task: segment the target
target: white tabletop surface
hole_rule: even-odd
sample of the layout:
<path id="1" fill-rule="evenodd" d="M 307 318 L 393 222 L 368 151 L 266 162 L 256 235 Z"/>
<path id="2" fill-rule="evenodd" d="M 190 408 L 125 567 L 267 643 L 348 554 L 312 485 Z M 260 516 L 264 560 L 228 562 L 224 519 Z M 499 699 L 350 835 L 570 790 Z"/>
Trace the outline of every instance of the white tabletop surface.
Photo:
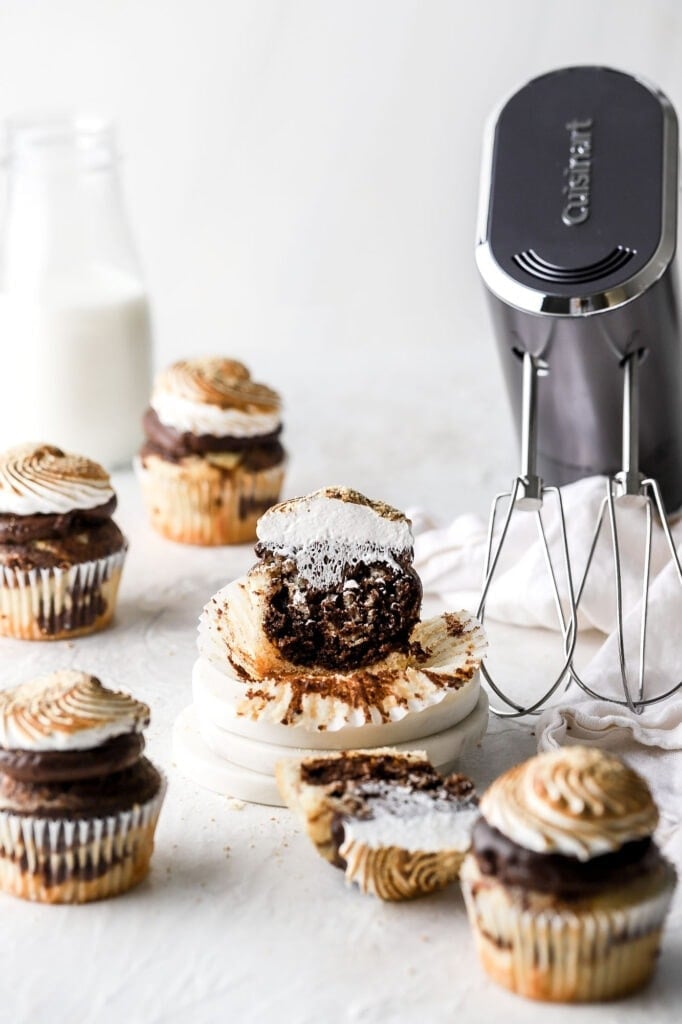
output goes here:
<path id="1" fill-rule="evenodd" d="M 342 875 L 320 859 L 287 811 L 238 803 L 202 790 L 179 774 L 172 761 L 171 728 L 176 714 L 190 702 L 190 673 L 195 654 L 195 621 L 203 603 L 227 580 L 245 570 L 253 559 L 250 548 L 197 549 L 171 544 L 155 536 L 144 522 L 137 488 L 131 474 L 117 477 L 120 502 L 119 520 L 132 541 L 115 626 L 99 636 L 55 644 L 0 641 L 0 670 L 3 685 L 10 685 L 52 668 L 74 666 L 96 673 L 109 684 L 127 687 L 153 707 L 147 752 L 169 776 L 168 796 L 160 820 L 151 876 L 136 890 L 110 901 L 78 907 L 43 907 L 0 895 L 1 1022 L 180 1024 L 233 1020 L 238 1022 L 424 1024 L 479 1020 L 546 1021 L 549 1010 L 505 993 L 488 981 L 479 968 L 458 887 L 410 904 L 388 905 L 345 886 Z M 682 918 L 678 909 L 669 926 L 656 981 L 645 993 L 622 1004 L 576 1009 L 552 1008 L 551 1021 L 673 1021 L 681 995 Z M 531 727 L 491 720 L 488 735 L 460 766 L 482 787 L 503 769 L 535 750 Z M 553 658 L 548 635 L 509 630 L 497 635 L 506 668 L 518 678 L 539 679 Z"/>
<path id="2" fill-rule="evenodd" d="M 534 74 L 572 63 L 603 63 L 647 75 L 682 109 L 682 6 L 678 0 L 520 0 L 465 4 L 447 0 L 211 0 L 0 0 L 0 117 L 28 110 L 85 108 L 113 113 L 121 129 L 128 206 L 149 283 L 155 322 L 158 366 L 178 357 L 223 350 L 243 359 L 285 397 L 290 495 L 336 481 L 405 507 L 416 503 L 446 517 L 472 510 L 481 513 L 516 468 L 514 435 L 473 254 L 483 120 L 500 98 Z M 345 888 L 341 874 L 322 862 L 286 812 L 232 803 L 196 787 L 175 772 L 171 747 L 171 723 L 189 702 L 196 619 L 207 597 L 251 563 L 250 549 L 197 550 L 168 544 L 147 529 L 133 477 L 120 476 L 120 521 L 132 540 L 116 624 L 101 636 L 50 645 L 0 640 L 0 685 L 9 686 L 53 667 L 77 666 L 130 689 L 153 706 L 148 752 L 170 777 L 150 878 L 134 892 L 107 903 L 72 908 L 41 907 L 0 896 L 0 1024 L 208 1024 L 214 1022 L 293 1024 L 434 1024 L 458 1022 L 668 1022 L 682 1002 L 682 912 L 675 904 L 654 985 L 628 1003 L 578 1009 L 532 1005 L 493 986 L 479 970 L 458 888 L 408 905 L 386 905 Z M 461 763 L 480 786 L 535 749 L 530 727 L 493 720 L 483 743 Z M 493 632 L 494 652 L 521 686 L 546 677 L 551 659 L 547 635 L 507 629 Z M 11 339 L 0 338 L 4 381 L 12 379 Z"/>

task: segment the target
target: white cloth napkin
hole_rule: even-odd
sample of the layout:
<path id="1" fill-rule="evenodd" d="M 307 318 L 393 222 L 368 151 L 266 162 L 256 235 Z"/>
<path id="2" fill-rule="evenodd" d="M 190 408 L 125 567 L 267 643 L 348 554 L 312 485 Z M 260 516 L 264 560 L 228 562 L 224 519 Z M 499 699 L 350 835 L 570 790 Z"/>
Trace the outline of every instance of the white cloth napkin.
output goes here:
<path id="1" fill-rule="evenodd" d="M 570 741 L 599 745 L 622 754 L 648 779 L 663 815 L 659 836 L 670 856 L 682 865 L 682 691 L 638 715 L 606 701 L 594 700 L 573 684 L 567 692 L 562 689 L 536 724 L 539 750 L 548 750 Z M 415 540 L 415 564 L 423 581 L 425 594 L 436 596 L 449 606 L 476 609 L 480 593 L 488 525 L 475 515 L 461 515 L 445 528 L 439 528 L 423 511 L 411 510 Z M 515 513 L 505 550 L 485 608 L 488 617 L 520 626 L 560 629 L 554 598 L 534 515 L 528 512 Z M 682 589 L 660 525 L 654 519 L 646 666 L 647 695 L 660 694 L 682 680 Z M 613 556 L 607 517 L 580 607 L 579 626 L 605 633 L 604 643 L 580 674 L 587 684 L 602 695 L 623 699 L 617 647 Z M 635 686 L 646 518 L 642 508 L 618 509 L 617 524 L 621 544 L 626 650 Z M 574 584 L 576 589 L 582 577 L 606 482 L 596 476 L 562 488 Z M 549 546 L 560 574 L 560 531 L 555 499 L 549 494 L 542 509 Z M 671 527 L 678 552 L 682 541 L 682 520 Z"/>

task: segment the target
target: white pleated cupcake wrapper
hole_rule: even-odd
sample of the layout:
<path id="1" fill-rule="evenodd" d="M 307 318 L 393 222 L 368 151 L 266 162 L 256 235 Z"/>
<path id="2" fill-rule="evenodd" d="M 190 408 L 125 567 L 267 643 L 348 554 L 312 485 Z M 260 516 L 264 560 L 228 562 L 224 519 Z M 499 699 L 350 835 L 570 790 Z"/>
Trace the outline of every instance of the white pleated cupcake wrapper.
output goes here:
<path id="1" fill-rule="evenodd" d="M 478 634 L 473 631 L 451 640 L 451 662 L 444 672 L 429 661 L 392 665 L 390 654 L 385 661 L 385 667 L 377 670 L 377 676 L 384 679 L 384 692 L 377 701 L 357 706 L 351 701 L 357 697 L 356 673 L 352 670 L 334 675 L 328 672 L 324 678 L 328 693 L 309 692 L 299 693 L 300 687 L 285 679 L 267 678 L 241 685 L 246 694 L 236 707 L 237 715 L 253 720 L 334 732 L 342 729 L 369 726 L 385 726 L 442 704 L 444 700 L 466 707 L 466 713 L 456 717 L 454 721 L 461 720 L 475 708 L 480 690 Z M 420 622 L 412 632 L 410 640 L 419 644 L 423 628 L 445 621 L 441 617 Z M 370 665 L 364 670 L 370 675 L 377 667 Z M 444 625 L 437 631 L 443 636 L 448 635 Z M 434 722 L 433 731 L 439 731 Z"/>
<path id="2" fill-rule="evenodd" d="M 224 473 L 220 479 L 192 479 L 187 473 L 176 476 L 145 467 L 138 458 L 136 468 L 151 521 L 164 533 L 182 542 L 209 544 L 235 543 L 255 538 L 255 524 L 266 508 L 278 501 L 285 471 L 285 463 L 263 470 L 251 471 L 236 469 L 234 473 Z"/>
<path id="3" fill-rule="evenodd" d="M 12 861 L 25 875 L 36 875 L 47 889 L 51 884 L 60 885 L 75 879 L 95 879 L 133 856 L 136 837 L 155 827 L 165 795 L 166 783 L 165 778 L 158 793 L 148 802 L 107 817 L 82 819 L 51 819 L 20 815 L 7 811 L 0 811 L 0 861 Z"/>
<path id="4" fill-rule="evenodd" d="M 464 855 L 462 851 L 446 850 L 436 852 L 408 851 L 396 846 L 372 848 L 354 839 L 346 839 L 340 848 L 338 853 L 345 863 L 345 877 L 347 882 L 357 884 L 361 891 L 374 895 L 386 901 L 400 901 L 421 897 L 445 887 L 457 878 Z"/>
<path id="5" fill-rule="evenodd" d="M 90 611 L 92 602 L 99 600 L 112 581 L 119 582 L 116 578 L 123 566 L 127 552 L 127 543 L 121 550 L 103 558 L 79 563 L 66 569 L 58 567 L 23 570 L 0 566 L 0 614 L 8 623 L 8 631 L 17 636 L 40 632 L 44 635 L 87 627 L 102 613 Z M 55 628 L 50 628 L 64 611 L 68 613 L 70 625 L 66 627 L 57 622 Z M 115 599 L 115 594 L 108 594 L 110 600 Z"/>
<path id="6" fill-rule="evenodd" d="M 469 878 L 472 873 L 466 861 L 460 880 L 470 920 L 481 946 L 497 947 L 496 953 L 505 961 L 504 971 L 514 989 L 522 994 L 549 999 L 595 1000 L 612 998 L 631 989 L 635 979 L 646 980 L 654 959 L 641 946 L 656 946 L 674 893 L 674 871 L 660 891 L 622 908 L 598 908 L 573 912 L 563 907 L 539 910 L 525 909 L 500 885 L 489 887 Z"/>

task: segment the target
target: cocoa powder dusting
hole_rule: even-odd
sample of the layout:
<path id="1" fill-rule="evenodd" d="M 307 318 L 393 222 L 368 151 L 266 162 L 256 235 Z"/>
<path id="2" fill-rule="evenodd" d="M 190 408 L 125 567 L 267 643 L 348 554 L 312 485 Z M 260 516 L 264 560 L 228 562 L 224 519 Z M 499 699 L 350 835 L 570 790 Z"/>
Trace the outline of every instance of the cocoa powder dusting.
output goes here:
<path id="1" fill-rule="evenodd" d="M 431 650 L 427 647 L 424 646 L 417 641 L 411 641 L 408 647 L 409 654 L 416 662 L 421 663 L 428 661 L 432 654 Z"/>
<path id="2" fill-rule="evenodd" d="M 458 670 L 455 674 L 449 673 L 447 677 L 442 674 L 432 670 L 421 668 L 420 672 L 425 676 L 439 689 L 457 690 L 466 682 L 471 679 L 471 673 L 463 669 Z"/>
<path id="3" fill-rule="evenodd" d="M 371 707 L 380 710 L 384 721 L 388 721 L 388 716 L 383 707 L 385 700 L 393 697 L 392 706 L 407 706 L 407 699 L 395 695 L 395 672 L 375 673 L 359 670 L 350 675 L 339 676 L 331 674 L 299 675 L 288 677 L 286 681 L 291 689 L 291 696 L 285 714 L 281 720 L 282 724 L 291 725 L 304 714 L 303 701 L 308 694 L 326 698 L 333 697 L 353 708 L 363 710 L 369 720 Z"/>
<path id="4" fill-rule="evenodd" d="M 464 633 L 465 629 L 464 625 L 456 613 L 448 612 L 443 615 L 443 619 L 446 625 L 448 635 L 453 638 L 460 636 Z"/>

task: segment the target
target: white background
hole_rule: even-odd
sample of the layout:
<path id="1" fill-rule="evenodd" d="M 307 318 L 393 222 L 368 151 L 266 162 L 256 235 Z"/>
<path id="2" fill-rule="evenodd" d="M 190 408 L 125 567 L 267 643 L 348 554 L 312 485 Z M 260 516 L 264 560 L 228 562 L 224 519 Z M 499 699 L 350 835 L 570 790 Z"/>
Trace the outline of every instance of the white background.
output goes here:
<path id="1" fill-rule="evenodd" d="M 682 110 L 682 5 L 673 0 L 504 0 L 472 3 L 406 0 L 0 0 L 0 116 L 41 109 L 84 109 L 113 114 L 120 124 L 128 200 L 154 306 L 158 364 L 183 355 L 222 351 L 244 358 L 259 377 L 283 390 L 287 407 L 287 443 L 293 454 L 289 489 L 301 491 L 336 480 L 404 506 L 418 503 L 446 516 L 484 505 L 516 468 L 513 432 L 473 257 L 481 134 L 486 115 L 501 97 L 532 75 L 562 64 L 600 62 L 650 76 Z M 150 881 L 129 896 L 97 906 L 56 910 L 2 898 L 0 1020 L 150 1024 L 250 1021 L 442 1024 L 470 1020 L 618 1022 L 671 1021 L 680 1000 L 680 915 L 671 923 L 656 984 L 624 1007 L 548 1010 L 501 993 L 479 972 L 457 890 L 405 907 L 387 907 L 345 891 L 338 875 L 321 863 L 285 812 L 233 809 L 179 777 L 173 766 L 169 735 L 173 718 L 188 701 L 196 615 L 213 590 L 249 564 L 249 553 L 196 552 L 166 544 L 144 526 L 136 486 L 121 479 L 121 524 L 133 540 L 115 630 L 71 645 L 1 643 L 0 679 L 5 686 L 55 666 L 76 665 L 130 688 L 153 705 L 149 753 L 169 773 L 171 783 Z M 463 765 L 480 784 L 534 748 L 531 734 L 497 722 L 480 750 Z M 519 681 L 547 670 L 536 643 L 530 659 L 522 642 L 514 668 Z M 11 339 L 0 338 L 3 383 L 11 379 Z"/>
<path id="2" fill-rule="evenodd" d="M 120 125 L 129 206 L 154 304 L 158 363 L 183 355 L 223 350 L 245 358 L 258 376 L 283 390 L 287 405 L 288 443 L 295 456 L 292 478 L 300 490 L 333 481 L 355 485 L 404 506 L 417 502 L 444 514 L 480 507 L 516 468 L 510 418 L 473 257 L 481 134 L 486 115 L 502 96 L 536 73 L 567 63 L 601 62 L 650 76 L 682 107 L 682 6 L 673 0 L 496 0 L 144 0 L 0 0 L 0 115 L 43 109 L 82 109 L 114 114 Z"/>

